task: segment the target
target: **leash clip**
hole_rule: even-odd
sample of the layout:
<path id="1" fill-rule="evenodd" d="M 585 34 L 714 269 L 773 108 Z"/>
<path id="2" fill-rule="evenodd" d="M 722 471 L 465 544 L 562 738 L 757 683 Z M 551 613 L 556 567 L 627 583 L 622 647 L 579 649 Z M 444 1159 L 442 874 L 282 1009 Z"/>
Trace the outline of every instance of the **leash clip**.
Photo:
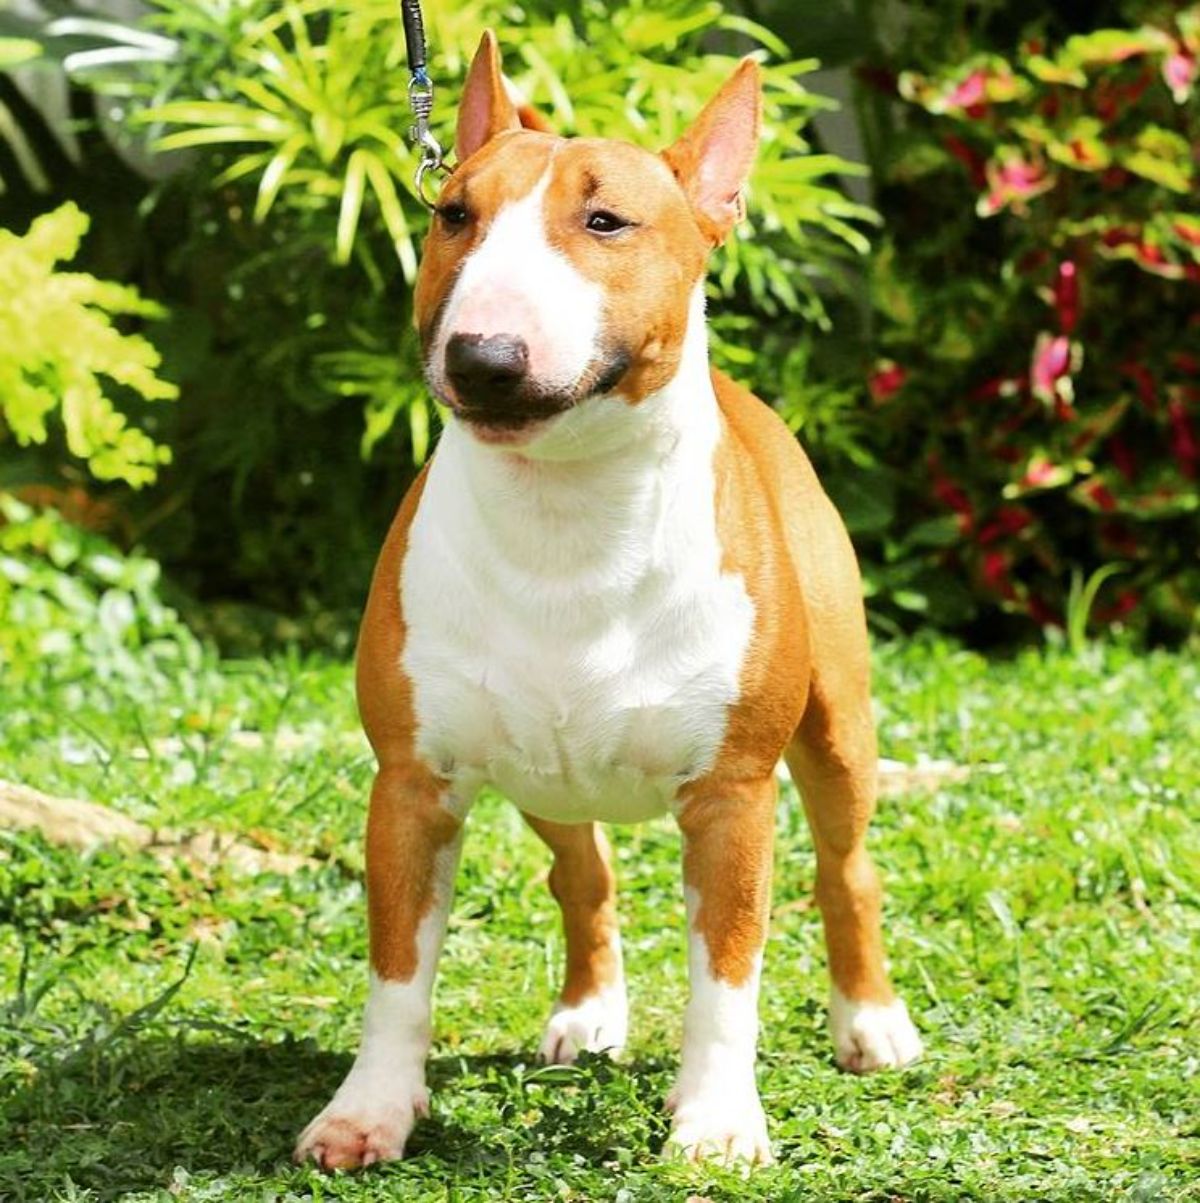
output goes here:
<path id="1" fill-rule="evenodd" d="M 415 174 L 415 189 L 419 200 L 431 210 L 435 207 L 435 200 L 426 194 L 429 173 L 446 173 L 443 148 L 431 131 L 430 124 L 434 95 L 434 85 L 423 67 L 413 71 L 408 87 L 409 104 L 415 120 L 409 131 L 410 140 L 418 147 L 420 156 Z"/>

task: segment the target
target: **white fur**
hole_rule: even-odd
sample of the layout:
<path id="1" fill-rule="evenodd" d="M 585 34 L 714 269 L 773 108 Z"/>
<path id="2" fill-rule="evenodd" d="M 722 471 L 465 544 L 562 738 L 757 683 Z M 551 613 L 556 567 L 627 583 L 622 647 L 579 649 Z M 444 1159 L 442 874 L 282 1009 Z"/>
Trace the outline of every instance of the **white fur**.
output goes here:
<path id="1" fill-rule="evenodd" d="M 830 993 L 829 1024 L 837 1061 L 841 1067 L 859 1073 L 904 1066 L 917 1059 L 922 1053 L 922 1042 L 903 1001 L 898 998 L 887 1004 L 852 1001 L 834 987 Z"/>
<path id="2" fill-rule="evenodd" d="M 695 891 L 688 887 L 685 891 L 689 924 L 689 962 L 690 994 L 684 1017 L 683 1050 L 678 1078 L 667 1105 L 675 1112 L 668 1148 L 694 1160 L 712 1157 L 728 1161 L 769 1162 L 771 1158 L 765 1118 L 754 1079 L 758 1028 L 757 1006 L 761 971 L 761 952 L 756 956 L 752 972 L 745 983 L 736 987 L 713 978 L 705 937 L 694 928 L 699 899 Z"/>
<path id="3" fill-rule="evenodd" d="M 551 173 L 549 165 L 536 186 L 523 197 L 504 206 L 495 216 L 480 245 L 464 261 L 449 296 L 430 355 L 434 388 L 444 396 L 447 391 L 443 370 L 446 344 L 455 333 L 489 336 L 502 333 L 522 335 L 529 349 L 529 373 L 548 391 L 568 391 L 578 383 L 597 352 L 605 299 L 602 287 L 582 275 L 568 257 L 553 248 L 547 238 L 543 208 Z"/>
<path id="4" fill-rule="evenodd" d="M 575 1005 L 556 1004 L 552 1013 L 539 1049 L 539 1057 L 548 1064 L 572 1064 L 582 1051 L 617 1053 L 625 1046 L 628 1028 L 628 1007 L 619 936 L 614 936 L 613 946 L 616 968 L 615 980 L 597 993 L 586 997 Z"/>
<path id="5" fill-rule="evenodd" d="M 407 635 L 402 664 L 413 686 L 417 752 L 466 799 L 490 782 L 528 811 L 557 821 L 638 821 L 666 811 L 681 784 L 709 770 L 720 747 L 753 627 L 754 610 L 742 578 L 722 571 L 714 504 L 713 456 L 719 436 L 719 414 L 708 371 L 702 292 L 696 290 L 680 370 L 669 386 L 635 406 L 609 396 L 588 400 L 549 424 L 519 453 L 485 445 L 451 419 L 444 433 L 410 531 L 400 582 Z"/>
<path id="6" fill-rule="evenodd" d="M 386 981 L 371 973 L 359 1053 L 345 1079 L 327 1106 L 301 1134 L 294 1154 L 298 1160 L 311 1158 L 323 1164 L 365 1164 L 402 1157 L 405 1143 L 418 1116 L 428 1114 L 428 1095 L 425 1082 L 425 1062 L 431 1042 L 431 1003 L 434 978 L 446 928 L 462 836 L 437 854 L 432 905 L 417 927 L 417 970 L 407 982 Z"/>

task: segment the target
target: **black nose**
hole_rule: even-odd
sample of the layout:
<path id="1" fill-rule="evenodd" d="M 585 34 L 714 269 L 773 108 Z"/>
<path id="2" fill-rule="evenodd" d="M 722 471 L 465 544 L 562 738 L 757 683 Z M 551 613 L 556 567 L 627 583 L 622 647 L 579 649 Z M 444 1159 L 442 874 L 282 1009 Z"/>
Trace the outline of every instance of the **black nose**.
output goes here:
<path id="1" fill-rule="evenodd" d="M 462 333 L 451 336 L 446 346 L 446 372 L 461 401 L 469 405 L 492 398 L 505 398 L 515 392 L 527 375 L 529 354 L 527 344 L 522 338 L 507 334 L 499 334 L 488 337 Z"/>

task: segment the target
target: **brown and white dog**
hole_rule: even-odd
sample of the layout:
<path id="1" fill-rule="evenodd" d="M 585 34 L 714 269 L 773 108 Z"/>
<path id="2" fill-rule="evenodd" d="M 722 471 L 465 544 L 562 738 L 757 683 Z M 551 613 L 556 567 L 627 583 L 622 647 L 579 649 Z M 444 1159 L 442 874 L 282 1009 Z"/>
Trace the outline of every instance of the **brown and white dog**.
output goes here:
<path id="1" fill-rule="evenodd" d="M 758 68 L 745 60 L 681 139 L 659 156 L 615 140 L 566 139 L 522 127 L 489 33 L 471 65 L 457 123 L 457 168 L 444 187 L 418 279 L 415 310 L 431 386 L 452 411 L 434 458 L 403 501 L 379 559 L 358 647 L 358 695 L 363 722 L 379 761 L 366 830 L 371 977 L 360 1052 L 340 1089 L 299 1138 L 296 1156 L 343 1168 L 401 1156 L 416 1118 L 428 1110 L 424 1065 L 431 1039 L 431 995 L 467 809 L 485 783 L 513 798 L 554 855 L 549 885 L 561 907 L 566 944 L 566 978 L 540 1048 L 546 1061 L 568 1063 L 582 1050 L 616 1050 L 626 1041 L 627 1011 L 610 852 L 598 822 L 634 822 L 670 812 L 682 831 L 691 982 L 679 1075 L 670 1099 L 673 1146 L 690 1157 L 770 1159 L 766 1125 L 756 1086 L 757 999 L 770 893 L 777 764 L 783 756 L 801 790 L 816 847 L 817 884 L 832 977 L 830 1024 L 838 1064 L 858 1072 L 903 1065 L 920 1054 L 920 1040 L 884 969 L 878 882 L 864 843 L 878 776 L 858 566 L 843 526 L 796 441 L 771 409 L 708 365 L 703 295 L 706 260 L 737 219 L 760 128 Z"/>

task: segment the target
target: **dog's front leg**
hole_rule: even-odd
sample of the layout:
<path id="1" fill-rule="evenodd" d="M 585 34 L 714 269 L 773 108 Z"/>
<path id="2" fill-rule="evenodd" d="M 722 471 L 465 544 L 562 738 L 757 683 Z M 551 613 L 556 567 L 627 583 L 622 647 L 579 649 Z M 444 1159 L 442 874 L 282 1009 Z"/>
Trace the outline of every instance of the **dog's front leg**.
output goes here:
<path id="1" fill-rule="evenodd" d="M 428 1113 L 425 1062 L 431 1039 L 431 994 L 451 903 L 453 879 L 461 846 L 461 816 L 449 807 L 444 787 L 426 771 L 405 767 L 382 767 L 376 778 L 370 802 L 366 850 L 371 972 L 359 1055 L 332 1100 L 301 1134 L 295 1152 L 296 1160 L 313 1159 L 326 1169 L 353 1167 L 401 1157 L 416 1117 Z"/>
<path id="2" fill-rule="evenodd" d="M 677 816 L 684 839 L 683 866 L 689 930 L 690 996 L 685 1013 L 681 1065 L 677 1083 L 667 1103 L 675 1114 L 669 1146 L 693 1160 L 710 1158 L 764 1163 L 771 1160 L 765 1120 L 755 1081 L 758 991 L 769 906 L 776 789 L 774 777 L 751 783 L 704 781 L 691 786 Z"/>

